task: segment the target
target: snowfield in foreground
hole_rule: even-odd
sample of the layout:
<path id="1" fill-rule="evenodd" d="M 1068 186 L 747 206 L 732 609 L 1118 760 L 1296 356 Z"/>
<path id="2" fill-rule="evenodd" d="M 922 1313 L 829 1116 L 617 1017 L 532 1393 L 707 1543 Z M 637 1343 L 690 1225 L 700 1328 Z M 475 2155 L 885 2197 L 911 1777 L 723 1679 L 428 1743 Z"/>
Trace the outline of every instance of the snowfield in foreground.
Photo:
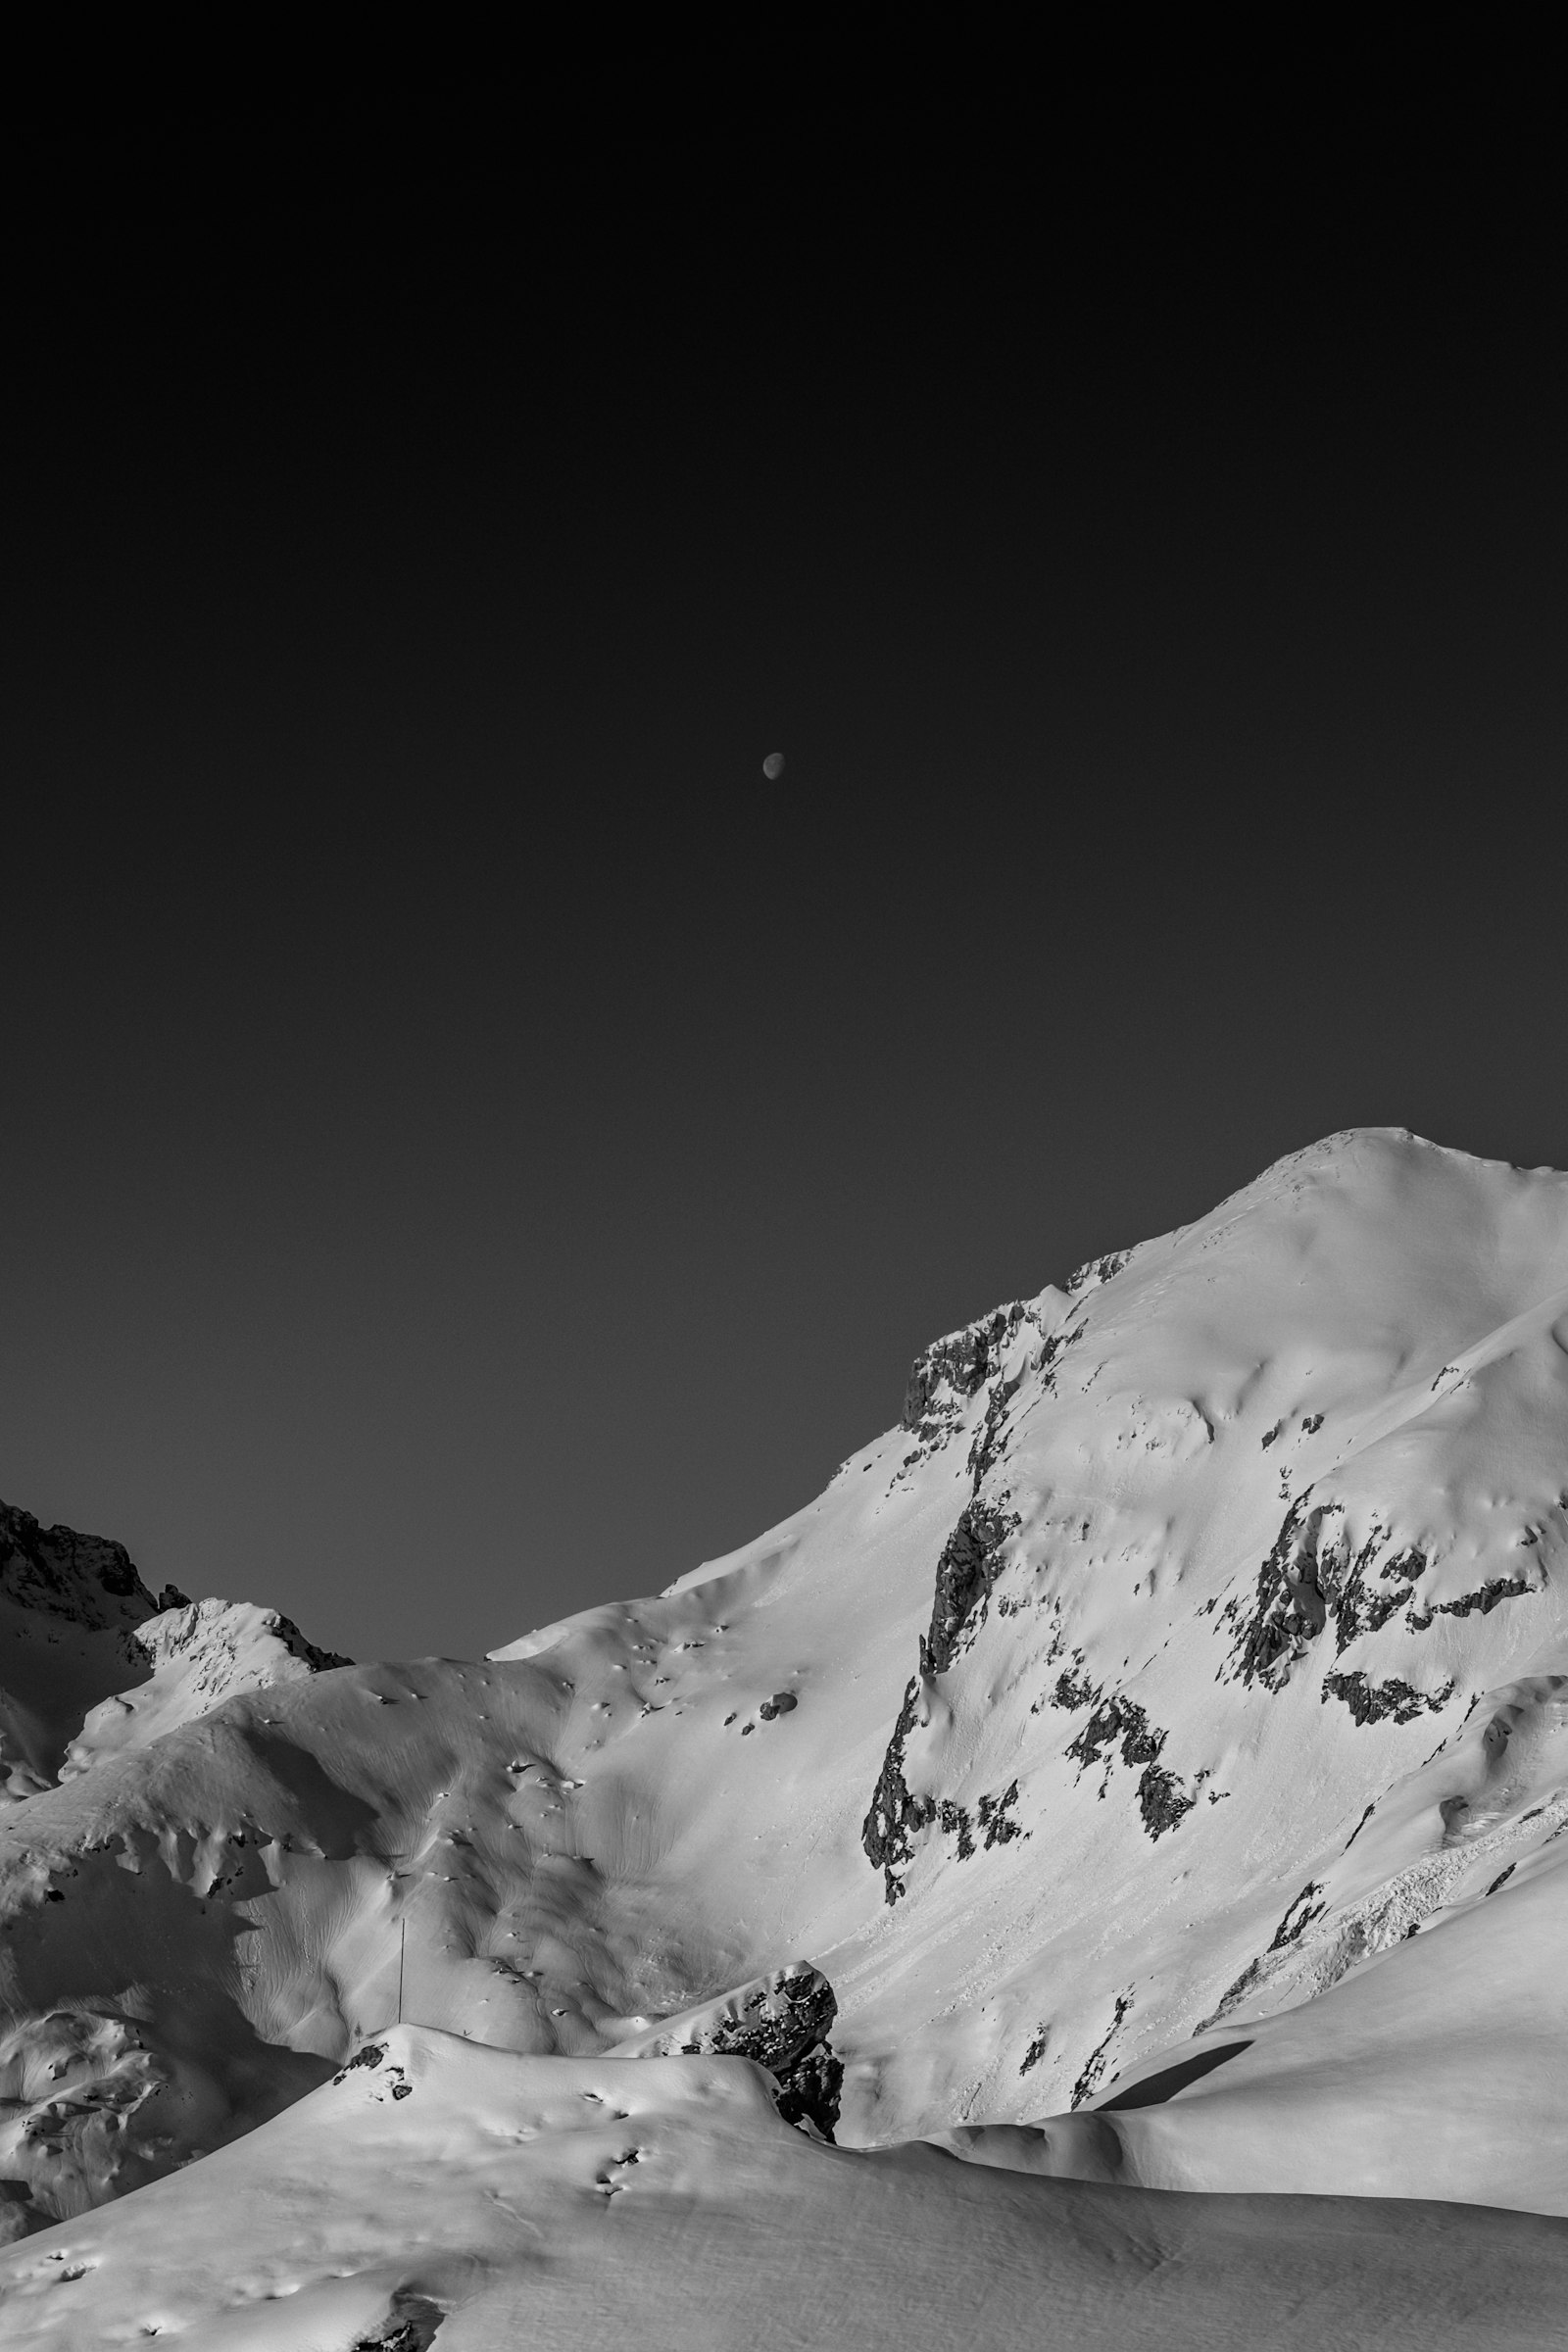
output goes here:
<path id="1" fill-rule="evenodd" d="M 1196 1225 L 1105 1259 L 934 1345 L 913 1367 L 904 1417 L 796 1517 L 651 1600 L 599 1607 L 473 1661 L 353 1666 L 320 1652 L 274 1611 L 149 1592 L 118 1545 L 0 1514 L 0 2339 L 52 2348 L 147 2341 L 302 2352 L 509 2346 L 1544 2344 L 1560 2340 L 1568 2272 L 1568 1183 L 1368 1130 L 1295 1154 Z"/>

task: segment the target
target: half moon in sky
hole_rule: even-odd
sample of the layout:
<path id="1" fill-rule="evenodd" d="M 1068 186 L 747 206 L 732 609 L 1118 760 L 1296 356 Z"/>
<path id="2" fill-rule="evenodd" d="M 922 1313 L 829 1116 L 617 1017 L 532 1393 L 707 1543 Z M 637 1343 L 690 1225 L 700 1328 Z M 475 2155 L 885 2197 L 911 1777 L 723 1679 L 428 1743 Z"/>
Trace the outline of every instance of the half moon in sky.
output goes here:
<path id="1" fill-rule="evenodd" d="M 766 756 L 762 764 L 762 772 L 769 781 L 776 780 L 784 770 L 785 763 L 784 755 L 776 752 Z"/>

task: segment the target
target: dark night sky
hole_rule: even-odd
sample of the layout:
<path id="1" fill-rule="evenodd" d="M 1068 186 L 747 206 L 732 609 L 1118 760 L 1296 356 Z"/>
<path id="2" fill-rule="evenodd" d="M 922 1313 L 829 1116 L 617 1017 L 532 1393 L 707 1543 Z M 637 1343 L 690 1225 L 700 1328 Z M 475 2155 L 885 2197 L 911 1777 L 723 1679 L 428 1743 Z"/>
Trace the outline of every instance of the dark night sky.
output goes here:
<path id="1" fill-rule="evenodd" d="M 652 1590 L 791 1510 L 898 1411 L 908 1357 L 955 1323 L 1205 1209 L 1282 1152 L 1348 1123 L 1395 1123 L 1517 1163 L 1568 1162 L 1561 1043 L 1568 504 L 1562 426 L 1563 266 L 1525 164 L 1475 191 L 1440 142 L 1396 206 L 1339 163 L 1273 167 L 1267 142 L 1171 173 L 1018 163 L 983 173 L 749 160 L 678 180 L 650 148 L 591 194 L 495 162 L 436 174 L 386 145 L 335 179 L 208 153 L 94 171 L 68 145 L 46 150 L 13 224 L 4 581 L 0 1494 L 122 1540 L 152 1581 L 270 1601 L 358 1655 L 473 1652 L 591 1600 Z"/>

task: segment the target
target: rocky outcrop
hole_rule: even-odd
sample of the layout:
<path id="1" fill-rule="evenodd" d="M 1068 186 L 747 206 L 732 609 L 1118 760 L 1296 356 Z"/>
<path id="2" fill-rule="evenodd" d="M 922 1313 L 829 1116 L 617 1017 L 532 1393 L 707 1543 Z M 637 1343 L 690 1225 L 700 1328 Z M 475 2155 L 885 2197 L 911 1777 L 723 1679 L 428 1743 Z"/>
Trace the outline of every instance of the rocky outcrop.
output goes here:
<path id="1" fill-rule="evenodd" d="M 1489 1579 L 1481 1587 L 1450 1601 L 1437 1604 L 1424 1615 L 1412 1612 L 1411 1623 L 1413 1630 L 1426 1631 L 1440 1614 L 1462 1617 L 1477 1613 L 1486 1616 L 1502 1601 L 1521 1597 L 1536 1589 L 1526 1577 Z"/>
<path id="2" fill-rule="evenodd" d="M 910 1678 L 861 1830 L 862 1845 L 873 1867 L 883 1871 L 886 1904 L 893 1905 L 906 1889 L 902 1873 L 913 1858 L 913 1837 L 937 1816 L 937 1800 L 911 1792 L 905 1775 L 906 1743 L 917 1721 L 920 1678 Z"/>
<path id="3" fill-rule="evenodd" d="M 16 1607 L 63 1619 L 89 1631 L 130 1631 L 166 1607 L 182 1605 L 186 1597 L 171 1586 L 159 1599 L 146 1588 L 122 1544 L 58 1525 L 45 1529 L 31 1514 L 0 1501 L 0 1597 Z"/>
<path id="4" fill-rule="evenodd" d="M 1002 1509 L 976 1501 L 965 1507 L 938 1558 L 930 1627 L 921 1646 L 921 1672 L 934 1675 L 946 1672 L 964 1643 L 964 1637 L 988 1595 L 999 1567 L 1001 1548 L 1017 1522 Z"/>
<path id="5" fill-rule="evenodd" d="M 1357 1726 L 1391 1718 L 1401 1725 L 1426 1712 L 1439 1712 L 1453 1692 L 1452 1679 L 1437 1694 L 1424 1694 L 1396 1677 L 1380 1684 L 1371 1683 L 1365 1673 L 1331 1673 L 1325 1677 L 1320 1696 L 1324 1700 L 1332 1696 L 1345 1702 Z"/>
<path id="6" fill-rule="evenodd" d="M 1070 1275 L 1065 1286 L 1067 1293 L 1074 1296 L 1092 1287 L 1102 1287 L 1123 1270 L 1131 1260 L 1135 1250 L 1130 1249 L 1087 1260 Z"/>
<path id="7" fill-rule="evenodd" d="M 936 1796 L 911 1792 L 905 1772 L 906 1742 L 917 1723 L 921 1686 L 947 1671 L 969 1643 L 1000 1567 L 1003 1544 L 1017 1526 L 1017 1517 L 995 1505 L 975 1501 L 965 1506 L 938 1557 L 930 1626 L 920 1641 L 920 1671 L 907 1685 L 862 1828 L 862 1845 L 873 1866 L 884 1871 L 885 1899 L 891 1906 L 905 1890 L 902 1873 L 912 1858 L 914 1837 L 935 1820 L 957 1838 L 958 1859 L 968 1859 L 976 1849 L 967 1810 Z M 983 1840 L 988 1847 L 1020 1834 L 1006 1811 L 1017 1795 L 1016 1783 L 1008 1794 L 979 1799 Z"/>
<path id="8" fill-rule="evenodd" d="M 1124 1765 L 1143 1768 L 1135 1792 L 1145 1830 L 1152 1840 L 1176 1827 L 1197 1802 L 1197 1792 L 1188 1792 L 1177 1775 L 1157 1762 L 1169 1734 L 1150 1722 L 1143 1706 L 1114 1690 L 1105 1696 L 1085 1684 L 1073 1682 L 1070 1671 L 1058 1678 L 1054 1704 L 1076 1705 L 1095 1701 L 1091 1717 L 1064 1752 L 1086 1769 L 1096 1765 L 1115 1747 Z"/>
<path id="9" fill-rule="evenodd" d="M 1417 1544 L 1396 1544 L 1377 1518 L 1359 1548 L 1353 1548 L 1345 1506 L 1335 1499 L 1313 1501 L 1309 1493 L 1292 1501 L 1271 1551 L 1259 1568 L 1251 1607 L 1246 1610 L 1233 1595 L 1219 1614 L 1235 1628 L 1231 1662 L 1243 1681 L 1280 1690 L 1319 1636 L 1332 1624 L 1337 1656 L 1362 1636 L 1377 1633 L 1403 1608 L 1410 1633 L 1428 1632 L 1439 1616 L 1488 1615 L 1496 1606 L 1540 1588 L 1525 1576 L 1492 1577 L 1471 1592 L 1419 1608 L 1415 1591 L 1435 1565 L 1434 1554 Z M 1392 1715 L 1400 1723 L 1443 1704 L 1448 1692 L 1428 1695 L 1397 1680 L 1373 1688 L 1364 1672 L 1331 1672 L 1324 1680 L 1323 1692 L 1344 1698 L 1358 1725 Z"/>
<path id="10" fill-rule="evenodd" d="M 831 2048 L 830 2035 L 838 2004 L 829 1981 L 813 1965 L 799 1963 L 774 1971 L 661 2025 L 621 2046 L 628 2055 L 668 2056 L 709 2053 L 744 2057 L 766 2069 L 778 2084 L 776 2104 L 784 2121 L 808 2127 L 831 2144 L 838 2120 L 844 2067 Z"/>
<path id="11" fill-rule="evenodd" d="M 1236 1626 L 1233 1661 L 1244 1682 L 1258 1680 L 1277 1689 L 1332 1621 L 1338 1655 L 1362 1635 L 1376 1632 L 1411 1600 L 1415 1587 L 1432 1566 L 1431 1555 L 1415 1544 L 1395 1544 L 1379 1522 L 1353 1551 L 1344 1505 L 1333 1499 L 1313 1501 L 1309 1493 L 1292 1500 L 1272 1549 L 1259 1568 L 1251 1609 L 1245 1611 L 1234 1597 L 1220 1613 Z M 1412 1612 L 1409 1621 L 1413 1631 L 1430 1622 Z"/>
<path id="12" fill-rule="evenodd" d="M 910 1433 L 923 1437 L 934 1418 L 945 1419 L 952 1414 L 956 1401 L 974 1397 L 996 1370 L 1003 1354 L 1025 1321 L 1033 1319 L 1028 1301 L 1008 1303 L 932 1344 L 914 1358 L 907 1381 L 900 1426 Z"/>

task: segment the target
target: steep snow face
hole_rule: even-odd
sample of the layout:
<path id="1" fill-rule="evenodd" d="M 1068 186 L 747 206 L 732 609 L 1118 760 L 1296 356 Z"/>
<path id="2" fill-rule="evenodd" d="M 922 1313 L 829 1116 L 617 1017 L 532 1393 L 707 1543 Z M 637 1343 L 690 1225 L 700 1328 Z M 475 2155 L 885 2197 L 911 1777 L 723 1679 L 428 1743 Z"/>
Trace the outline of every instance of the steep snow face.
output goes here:
<path id="1" fill-rule="evenodd" d="M 1275 1956 L 1309 1934 L 1316 1986 L 1398 1937 L 1455 1883 L 1451 1857 L 1482 1836 L 1458 1731 L 1484 1693 L 1565 1653 L 1559 1579 L 1568 1542 L 1568 1183 L 1464 1159 L 1399 1136 L 1356 1135 L 1290 1158 L 1199 1225 L 1093 1269 L 1064 1317 L 1051 1293 L 1034 1342 L 1026 1308 L 1012 1347 L 940 1445 L 951 1454 L 969 1430 L 969 1495 L 939 1560 L 934 1605 L 866 1826 L 894 1920 L 838 1965 L 841 1999 L 889 2052 L 861 2072 L 867 2129 L 943 2106 L 961 2117 L 1081 2104 L 1110 2073 L 1224 2011 L 1285 2003 L 1301 1983 Z M 1440 1761 L 1395 1831 L 1371 1835 L 1338 1903 L 1331 1864 L 1363 1818 L 1436 1747 Z M 890 2031 L 896 2014 L 938 2016 L 956 1991 L 962 2009 L 919 2048 Z M 1356 1875 L 1372 1860 L 1405 1890 L 1384 1913 Z"/>
<path id="2" fill-rule="evenodd" d="M 76 2211 L 250 2125 L 403 2019 L 543 2062 L 667 2048 L 671 2030 L 720 2033 L 813 1963 L 837 1997 L 827 2041 L 841 2149 L 942 2134 L 965 2157 L 1151 2187 L 1347 2189 L 1568 2210 L 1557 1829 L 1568 1819 L 1568 1637 L 1560 1600 L 1568 1520 L 1568 1185 L 1378 1131 L 1336 1138 L 1283 1162 L 1200 1223 L 1091 1267 L 939 1343 L 915 1366 L 901 1426 L 851 1459 L 807 1510 L 652 1600 L 605 1606 L 528 1636 L 487 1659 L 275 1677 L 186 1720 L 127 1687 L 146 1743 L 117 1746 L 110 1713 L 83 1737 L 78 1776 L 25 1798 L 0 1830 L 1 1996 L 24 2042 L 87 2017 L 113 2026 L 193 2097 L 185 2133 L 155 2146 L 156 2100 L 113 2110 L 97 2097 L 131 2046 L 87 2065 L 65 2123 L 29 2106 L 21 2226 Z M 1494 2016 L 1473 1993 L 1480 1976 L 1509 1987 Z M 1375 2102 L 1400 2120 L 1380 2138 L 1362 2130 Z"/>

